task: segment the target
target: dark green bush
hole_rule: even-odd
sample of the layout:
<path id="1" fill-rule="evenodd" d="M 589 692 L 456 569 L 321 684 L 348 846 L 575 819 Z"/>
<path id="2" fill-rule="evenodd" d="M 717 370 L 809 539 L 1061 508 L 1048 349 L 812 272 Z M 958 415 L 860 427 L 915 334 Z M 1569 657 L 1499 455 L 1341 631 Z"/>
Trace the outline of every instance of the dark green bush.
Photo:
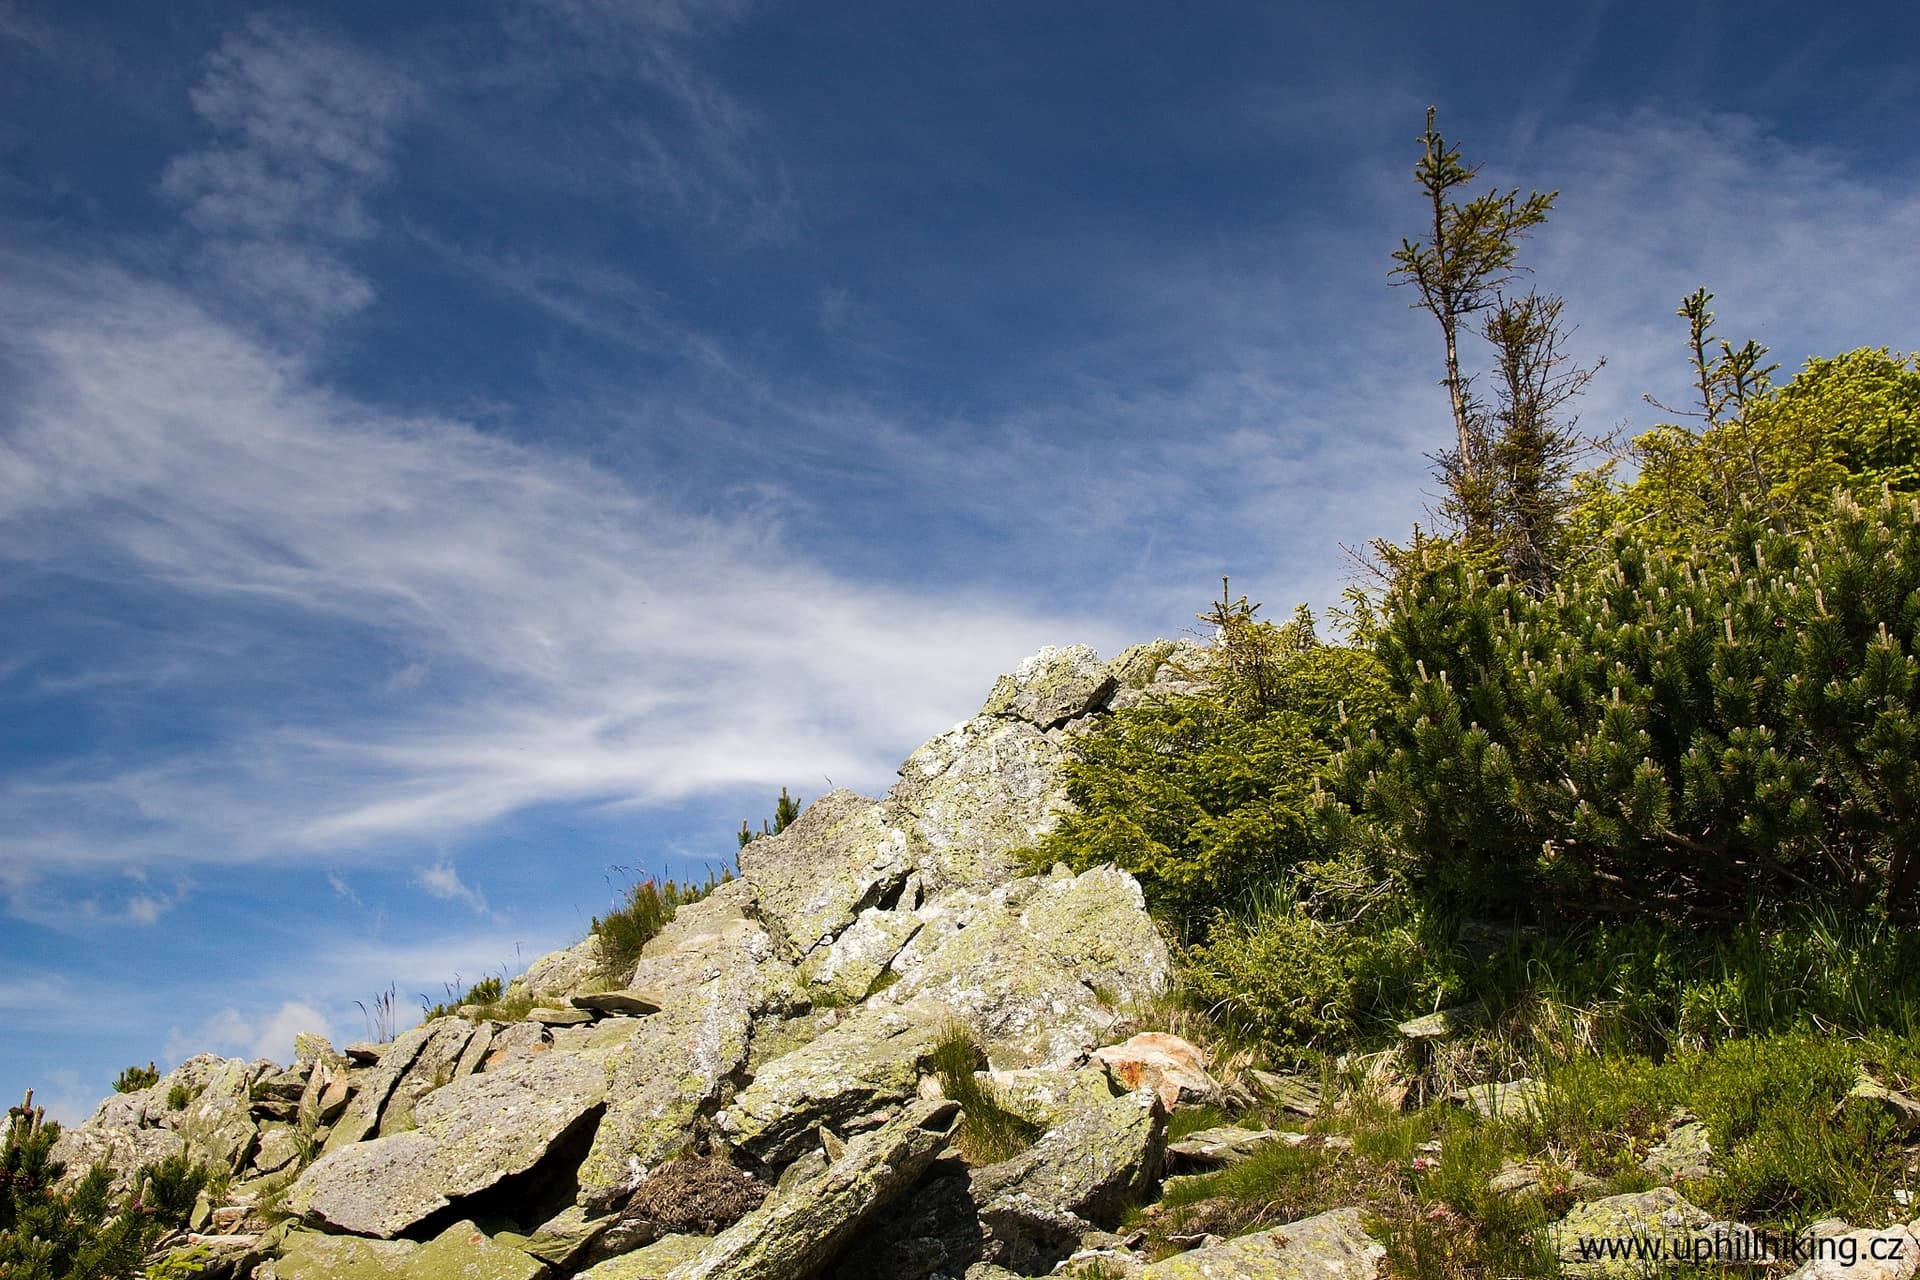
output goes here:
<path id="1" fill-rule="evenodd" d="M 1545 599 L 1483 573 L 1442 543 L 1416 546 L 1386 602 L 1377 651 L 1405 699 L 1371 737 L 1343 755 L 1343 794 L 1400 838 L 1418 885 L 1475 909 L 1526 915 L 1633 915 L 1653 910 L 1699 919 L 1740 920 L 1754 907 L 1830 895 L 1857 909 L 1876 897 L 1904 916 L 1920 904 L 1920 642 L 1920 509 L 1902 499 L 1864 508 L 1839 494 L 1831 520 L 1802 538 L 1751 525 L 1732 538 L 1733 550 L 1674 555 L 1619 531 L 1604 563 L 1572 577 Z"/>
<path id="2" fill-rule="evenodd" d="M 144 1067 L 132 1066 L 124 1068 L 115 1079 L 113 1086 L 116 1092 L 125 1093 L 137 1091 L 152 1086 L 161 1078 L 155 1063 L 151 1062 Z"/>
<path id="3" fill-rule="evenodd" d="M 32 1106 L 30 1092 L 24 1105 L 10 1110 L 4 1142 L 0 1144 L 0 1275 L 10 1280 L 124 1280 L 137 1274 L 145 1252 L 162 1235 L 182 1224 L 208 1174 L 181 1157 L 145 1169 L 135 1184 L 140 1189 L 124 1204 L 110 1194 L 111 1177 L 105 1166 L 97 1166 L 64 1190 L 55 1189 L 66 1170 L 51 1154 L 59 1129 Z"/>
<path id="4" fill-rule="evenodd" d="M 1321 772 L 1350 733 L 1363 733 L 1391 703 L 1386 671 L 1364 651 L 1317 644 L 1304 609 L 1285 628 L 1259 622 L 1242 600 L 1202 616 L 1216 625 L 1220 637 L 1206 672 L 1211 692 L 1159 698 L 1118 712 L 1078 742 L 1066 770 L 1067 792 L 1075 807 L 1028 856 L 1036 866 L 1061 861 L 1078 870 L 1109 861 L 1138 876 L 1153 907 L 1185 936 L 1203 936 L 1218 911 L 1244 912 L 1255 898 L 1304 867 L 1327 858 L 1341 841 L 1322 810 Z"/>

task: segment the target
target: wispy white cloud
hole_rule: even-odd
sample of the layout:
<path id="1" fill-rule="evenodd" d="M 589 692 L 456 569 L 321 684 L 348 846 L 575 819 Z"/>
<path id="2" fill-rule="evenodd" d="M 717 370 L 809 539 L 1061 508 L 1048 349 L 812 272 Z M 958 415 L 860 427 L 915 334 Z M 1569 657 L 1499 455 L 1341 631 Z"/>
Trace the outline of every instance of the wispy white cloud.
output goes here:
<path id="1" fill-rule="evenodd" d="M 486 899 L 478 890 L 463 881 L 452 858 L 444 853 L 432 863 L 416 872 L 415 881 L 427 894 L 438 899 L 463 903 L 479 916 L 488 914 Z"/>
<path id="2" fill-rule="evenodd" d="M 375 296 L 372 284 L 348 263 L 342 249 L 375 233 L 368 197 L 391 174 L 400 126 L 419 103 L 418 85 L 392 64 L 287 15 L 257 15 L 221 42 L 190 97 L 195 110 L 219 139 L 172 159 L 161 178 L 161 191 L 179 204 L 188 222 L 209 238 L 208 259 L 245 300 L 267 306 L 271 315 L 333 317 L 359 310 Z"/>
<path id="3" fill-rule="evenodd" d="M 287 680 L 318 695 L 264 714 L 228 694 L 218 742 L 134 759 L 77 757 L 0 782 L 0 865 L 11 887 L 62 866 L 146 858 L 164 864 L 278 857 L 325 846 L 349 854 L 389 839 L 438 840 L 530 805 L 560 801 L 665 801 L 718 788 L 826 773 L 851 783 L 879 785 L 911 744 L 968 707 L 998 670 L 1037 645 L 1099 632 L 972 600 L 867 588 L 796 556 L 760 529 L 704 514 L 575 461 L 507 444 L 454 421 L 395 418 L 317 387 L 297 363 L 269 353 L 174 294 L 127 278 L 68 273 L 53 281 L 24 271 L 8 310 L 27 341 L 18 425 L 0 441 L 0 518 L 10 555 L 41 570 L 141 588 L 176 602 L 176 626 L 152 637 L 145 651 L 168 650 L 197 698 L 237 676 Z M 197 643 L 198 617 L 222 618 L 255 671 Z M 382 671 L 329 654 L 327 636 L 394 655 Z M 433 678 L 396 690 L 390 674 L 426 664 Z M 275 638 L 306 635 L 291 651 Z"/>

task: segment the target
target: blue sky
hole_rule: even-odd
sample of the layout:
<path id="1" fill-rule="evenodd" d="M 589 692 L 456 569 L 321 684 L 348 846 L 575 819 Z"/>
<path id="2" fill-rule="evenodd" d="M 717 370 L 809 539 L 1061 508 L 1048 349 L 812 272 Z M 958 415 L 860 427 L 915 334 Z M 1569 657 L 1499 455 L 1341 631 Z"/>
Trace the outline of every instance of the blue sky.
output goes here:
<path id="1" fill-rule="evenodd" d="M 1920 53 L 1905 6 L 1686 3 L 1537 6 L 1008 3 L 937 5 L 565 0 L 283 6 L 0 0 L 0 1096 L 34 1085 L 63 1117 L 81 1116 L 122 1065 L 210 1050 L 287 1057 L 294 1029 L 365 1035 L 360 1002 L 392 984 L 404 1006 L 576 940 L 628 867 L 677 874 L 716 863 L 783 784 L 810 800 L 831 782 L 877 793 L 913 745 L 973 711 L 996 674 L 1045 642 L 1119 646 L 1186 628 L 1226 573 L 1273 612 L 1336 600 L 1349 571 L 1340 547 L 1406 532 L 1431 496 L 1427 457 L 1449 434 L 1434 327 L 1385 284 L 1391 248 L 1420 225 L 1411 167 L 1427 104 L 1491 184 L 1562 191 L 1527 259 L 1577 323 L 1581 358 L 1607 357 L 1581 409 L 1588 428 L 1656 422 L 1641 394 L 1685 399 L 1678 298 L 1708 284 L 1729 338 L 1758 337 L 1786 364 L 1867 344 L 1912 349 L 1920 272 Z"/>

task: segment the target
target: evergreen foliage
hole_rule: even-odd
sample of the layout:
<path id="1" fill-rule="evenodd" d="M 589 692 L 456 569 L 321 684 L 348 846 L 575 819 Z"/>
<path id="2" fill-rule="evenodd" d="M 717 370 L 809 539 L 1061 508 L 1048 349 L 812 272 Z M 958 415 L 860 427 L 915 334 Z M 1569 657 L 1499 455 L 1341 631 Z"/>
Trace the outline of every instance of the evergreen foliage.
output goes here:
<path id="1" fill-rule="evenodd" d="M 782 787 L 771 824 L 763 820 L 761 832 L 752 832 L 747 821 L 743 819 L 737 836 L 739 848 L 743 849 L 754 840 L 781 833 L 799 817 L 800 803 L 789 795 L 787 788 Z"/>
<path id="2" fill-rule="evenodd" d="M 4 1140 L 0 1147 L 0 1275 L 10 1280 L 120 1280 L 137 1274 L 147 1249 L 167 1231 L 183 1222 L 208 1178 L 207 1171 L 183 1155 L 144 1170 L 137 1181 L 140 1191 L 121 1204 L 110 1194 L 111 1175 L 105 1166 L 97 1166 L 62 1190 L 58 1185 L 67 1170 L 51 1153 L 60 1129 L 32 1105 L 31 1091 L 23 1104 L 10 1110 Z"/>
<path id="3" fill-rule="evenodd" d="M 1417 546 L 1387 600 L 1377 654 L 1407 698 L 1374 734 L 1342 758 L 1345 795 L 1401 838 L 1417 884 L 1468 905 L 1521 914 L 1659 909 L 1732 919 L 1756 906 L 1836 893 L 1858 907 L 1874 897 L 1903 915 L 1915 909 L 1920 870 L 1914 854 L 1920 792 L 1920 508 L 1890 495 L 1867 507 L 1840 492 L 1828 520 L 1803 537 L 1781 533 L 1751 518 L 1726 534 L 1726 548 L 1677 553 L 1635 530 L 1616 531 L 1605 558 L 1545 599 L 1490 574 L 1443 542 Z"/>
<path id="4" fill-rule="evenodd" d="M 1166 697 L 1119 711 L 1103 730 L 1080 739 L 1066 771 L 1067 794 L 1075 806 L 1030 855 L 1041 866 L 1063 861 L 1077 870 L 1109 861 L 1139 876 L 1155 906 L 1189 936 L 1203 934 L 1217 910 L 1244 908 L 1251 893 L 1321 859 L 1331 842 L 1320 800 L 1319 774 L 1356 724 L 1361 732 L 1390 705 L 1385 672 L 1366 652 L 1318 643 L 1310 614 L 1301 609 L 1285 627 L 1257 619 L 1257 605 L 1228 600 L 1223 596 L 1202 619 L 1217 628 L 1209 693 Z"/>
<path id="5" fill-rule="evenodd" d="M 123 1093 L 134 1092 L 151 1086 L 157 1083 L 160 1077 L 156 1064 L 150 1061 L 145 1067 L 131 1066 L 124 1068 L 115 1079 L 113 1086 L 116 1092 Z"/>
<path id="6" fill-rule="evenodd" d="M 1884 348 L 1856 350 L 1830 359 L 1812 359 L 1783 387 L 1753 386 L 1739 393 L 1736 416 L 1726 417 L 1724 400 L 1736 392 L 1714 390 L 1712 368 L 1707 372 L 1706 408 L 1715 418 L 1699 430 L 1668 424 L 1635 438 L 1628 455 L 1639 473 L 1630 485 L 1611 485 L 1601 476 L 1587 480 L 1575 519 L 1585 540 L 1597 542 L 1612 525 L 1632 524 L 1646 537 L 1678 549 L 1700 540 L 1723 540 L 1754 511 L 1784 530 L 1808 531 L 1828 517 L 1836 491 L 1870 503 L 1884 486 L 1895 493 L 1920 493 L 1920 355 L 1898 358 Z M 1729 347 L 1722 360 L 1741 354 Z"/>

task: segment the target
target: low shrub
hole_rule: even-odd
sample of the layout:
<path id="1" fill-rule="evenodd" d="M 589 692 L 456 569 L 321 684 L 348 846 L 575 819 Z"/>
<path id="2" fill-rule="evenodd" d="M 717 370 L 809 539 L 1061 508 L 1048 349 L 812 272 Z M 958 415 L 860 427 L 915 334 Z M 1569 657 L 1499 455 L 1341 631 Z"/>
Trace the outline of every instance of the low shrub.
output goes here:
<path id="1" fill-rule="evenodd" d="M 709 876 L 703 883 L 679 883 L 671 879 L 657 880 L 649 876 L 633 883 L 626 889 L 621 904 L 605 915 L 593 917 L 589 931 L 601 940 L 603 975 L 618 982 L 637 965 L 642 948 L 670 922 L 679 907 L 699 900 L 733 877 L 730 869 Z"/>
<path id="2" fill-rule="evenodd" d="M 155 1063 L 149 1062 L 145 1067 L 129 1066 L 123 1069 L 116 1078 L 113 1085 L 115 1091 L 121 1093 L 135 1092 L 158 1083 L 160 1076 Z"/>

